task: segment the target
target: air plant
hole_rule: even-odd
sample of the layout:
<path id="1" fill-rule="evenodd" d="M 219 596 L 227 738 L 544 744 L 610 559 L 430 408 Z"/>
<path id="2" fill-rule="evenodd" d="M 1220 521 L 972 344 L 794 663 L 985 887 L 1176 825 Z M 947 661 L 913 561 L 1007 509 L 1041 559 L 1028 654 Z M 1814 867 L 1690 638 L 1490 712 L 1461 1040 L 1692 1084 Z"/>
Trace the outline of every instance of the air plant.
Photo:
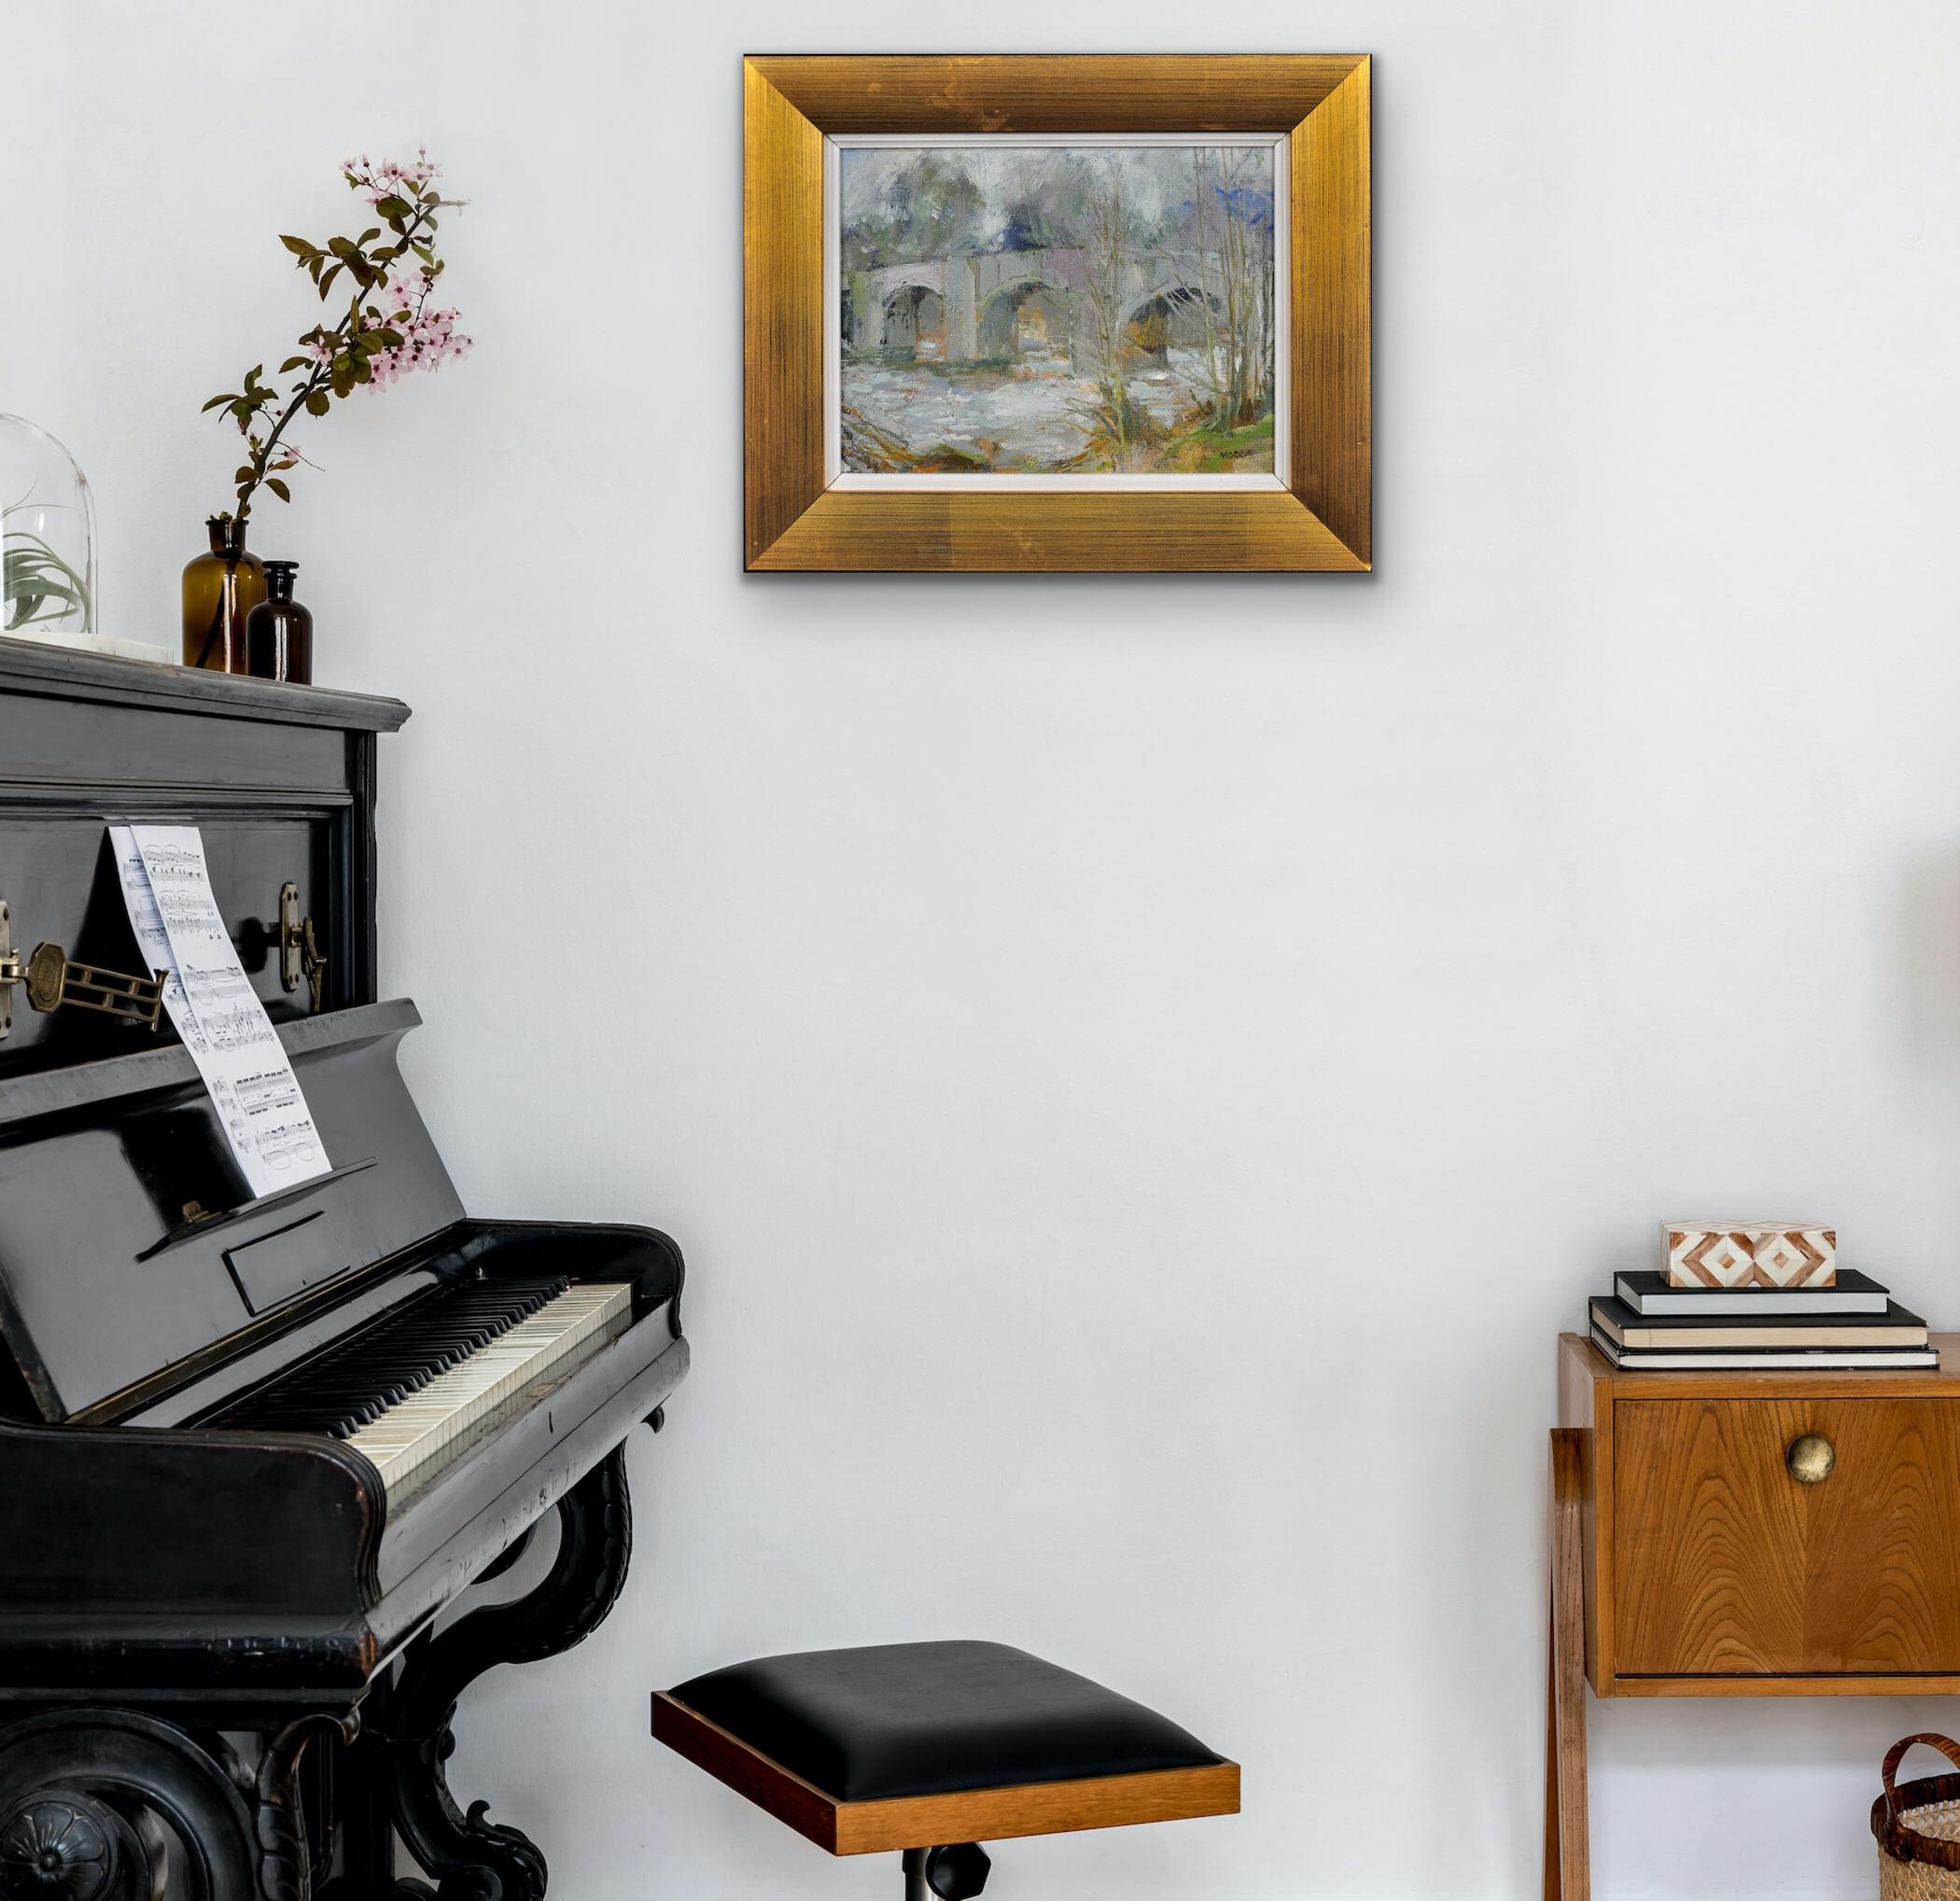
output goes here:
<path id="1" fill-rule="evenodd" d="M 83 627 L 92 624 L 92 602 L 86 580 L 40 536 L 25 529 L 5 527 L 0 536 L 0 601 L 4 601 L 4 617 L 0 628 L 10 634 L 26 632 L 39 623 L 63 621 L 79 611 Z M 0 509 L 0 524 L 16 510 Z"/>
<path id="2" fill-rule="evenodd" d="M 304 459 L 288 440 L 288 431 L 302 411 L 316 418 L 361 387 L 380 388 L 468 353 L 472 341 L 456 328 L 458 312 L 437 306 L 434 292 L 445 267 L 435 249 L 439 213 L 465 203 L 442 196 L 434 181 L 441 170 L 422 148 L 413 163 L 371 162 L 366 154 L 343 161 L 343 176 L 383 221 L 352 237 L 334 237 L 322 246 L 290 234 L 279 240 L 316 287 L 322 303 L 333 299 L 338 283 L 347 301 L 335 324 L 316 326 L 298 339 L 299 351 L 280 364 L 278 377 L 295 376 L 283 390 L 265 381 L 263 363 L 247 371 L 241 390 L 214 397 L 203 408 L 229 415 L 245 440 L 245 458 L 235 471 L 237 521 L 248 520 L 255 494 L 262 485 L 285 503 L 291 499 L 285 475 Z"/>

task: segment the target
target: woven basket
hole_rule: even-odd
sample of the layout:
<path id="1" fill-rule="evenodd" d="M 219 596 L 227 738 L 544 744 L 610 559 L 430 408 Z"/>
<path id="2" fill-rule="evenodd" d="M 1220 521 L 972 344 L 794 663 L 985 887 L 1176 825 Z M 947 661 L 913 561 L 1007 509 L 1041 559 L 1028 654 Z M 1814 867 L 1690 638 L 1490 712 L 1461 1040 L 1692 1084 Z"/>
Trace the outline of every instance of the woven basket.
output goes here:
<path id="1" fill-rule="evenodd" d="M 1908 1750 L 1917 1743 L 1939 1750 L 1959 1769 L 1960 1744 L 1941 1735 L 1923 1733 L 1904 1738 L 1888 1752 L 1882 1768 L 1883 1795 L 1872 1804 L 1871 1828 L 1880 1849 L 1880 1901 L 1960 1901 L 1960 1774 L 1946 1774 L 1895 1785 L 1896 1771 Z"/>

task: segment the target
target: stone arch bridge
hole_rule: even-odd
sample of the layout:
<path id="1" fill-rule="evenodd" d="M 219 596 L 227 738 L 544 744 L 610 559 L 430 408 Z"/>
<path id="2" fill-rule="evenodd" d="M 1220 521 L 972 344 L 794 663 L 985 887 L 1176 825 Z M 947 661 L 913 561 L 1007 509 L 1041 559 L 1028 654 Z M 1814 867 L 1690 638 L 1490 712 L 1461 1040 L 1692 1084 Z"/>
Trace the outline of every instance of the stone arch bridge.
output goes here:
<path id="1" fill-rule="evenodd" d="M 1054 247 L 931 259 L 845 273 L 841 331 L 845 351 L 855 356 L 959 363 L 1039 358 L 1092 368 L 1097 352 L 1087 260 L 1080 248 Z M 1141 254 L 1124 260 L 1120 277 L 1122 307 L 1133 343 L 1148 354 L 1161 354 L 1169 342 L 1200 339 L 1206 300 L 1217 314 L 1218 298 L 1203 287 L 1221 280 L 1217 254 Z"/>

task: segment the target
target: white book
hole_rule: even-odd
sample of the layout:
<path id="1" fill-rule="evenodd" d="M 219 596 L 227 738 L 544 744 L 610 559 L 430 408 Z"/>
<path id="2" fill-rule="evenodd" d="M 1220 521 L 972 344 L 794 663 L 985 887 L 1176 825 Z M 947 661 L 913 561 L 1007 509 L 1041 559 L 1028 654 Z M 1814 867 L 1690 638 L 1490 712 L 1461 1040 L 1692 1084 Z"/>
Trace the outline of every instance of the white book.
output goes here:
<path id="1" fill-rule="evenodd" d="M 1616 1365 L 1630 1370 L 1932 1370 L 1940 1364 L 1938 1349 L 1854 1350 L 1850 1349 L 1723 1350 L 1665 1351 L 1623 1349 L 1595 1327 L 1591 1335 L 1592 1344 Z"/>

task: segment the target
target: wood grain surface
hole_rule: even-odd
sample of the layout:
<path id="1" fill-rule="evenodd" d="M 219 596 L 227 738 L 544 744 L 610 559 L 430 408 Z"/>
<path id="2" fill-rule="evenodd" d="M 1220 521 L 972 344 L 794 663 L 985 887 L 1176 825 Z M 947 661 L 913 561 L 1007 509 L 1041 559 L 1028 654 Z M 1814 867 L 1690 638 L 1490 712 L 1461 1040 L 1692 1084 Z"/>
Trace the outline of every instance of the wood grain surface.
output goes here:
<path id="1" fill-rule="evenodd" d="M 1589 1806 L 1588 1780 L 1583 1589 L 1584 1503 L 1587 1488 L 1584 1433 L 1574 1428 L 1559 1428 L 1550 1433 L 1549 1590 L 1548 1612 L 1546 1833 L 1543 1890 L 1547 1901 L 1589 1901 Z"/>
<path id="2" fill-rule="evenodd" d="M 831 134 L 1181 132 L 1281 134 L 1289 132 L 1366 62 L 1358 55 L 1183 54 L 1083 55 L 751 56 L 747 63 L 801 114 Z"/>
<path id="3" fill-rule="evenodd" d="M 814 503 L 824 488 L 823 349 L 823 136 L 816 124 L 793 107 L 751 62 L 745 68 L 744 261 L 744 404 L 745 561 L 752 566 Z"/>
<path id="4" fill-rule="evenodd" d="M 1601 1697 L 1756 1697 L 1960 1694 L 1960 1517 L 1951 1506 L 1960 1484 L 1960 1335 L 1933 1335 L 1943 1361 L 1939 1369 L 1619 1372 L 1584 1335 L 1562 1335 L 1558 1348 L 1559 1429 L 1553 1432 L 1545 1884 L 1547 1901 L 1581 1901 L 1587 1891 L 1583 1695 L 1574 1694 L 1573 1606 L 1583 1616 L 1585 1673 Z M 1786 1468 L 1790 1444 L 1809 1433 L 1829 1439 L 1837 1460 L 1828 1478 L 1803 1485 Z"/>
<path id="5" fill-rule="evenodd" d="M 1370 62 L 1364 56 L 1266 55 L 1029 56 L 753 56 L 744 65 L 744 566 L 752 571 L 1365 571 L 1372 566 Z M 1139 493 L 827 490 L 823 352 L 823 153 L 826 134 L 1134 131 L 1290 134 L 1293 377 L 1290 461 L 1285 490 Z"/>
<path id="6" fill-rule="evenodd" d="M 1364 61 L 1293 132 L 1291 138 L 1293 363 L 1290 489 L 1360 566 L 1372 564 L 1372 207 L 1370 159 L 1371 66 Z"/>
<path id="7" fill-rule="evenodd" d="M 1637 1675 L 1713 1676 L 1960 1671 L 1960 1517 L 1949 1508 L 1960 1469 L 1960 1398 L 1685 1399 L 1622 1402 L 1616 1405 L 1614 1486 L 1618 1671 Z M 1837 1449 L 1836 1472 L 1821 1484 L 1800 1485 L 1785 1468 L 1787 1447 L 1806 1433 L 1822 1433 Z"/>
<path id="8" fill-rule="evenodd" d="M 909 493 L 832 489 L 819 494 L 752 564 L 763 570 L 901 568 L 910 571 L 1360 571 L 1365 564 L 1290 494 L 1268 492 L 1113 494 L 962 494 L 942 490 Z"/>

